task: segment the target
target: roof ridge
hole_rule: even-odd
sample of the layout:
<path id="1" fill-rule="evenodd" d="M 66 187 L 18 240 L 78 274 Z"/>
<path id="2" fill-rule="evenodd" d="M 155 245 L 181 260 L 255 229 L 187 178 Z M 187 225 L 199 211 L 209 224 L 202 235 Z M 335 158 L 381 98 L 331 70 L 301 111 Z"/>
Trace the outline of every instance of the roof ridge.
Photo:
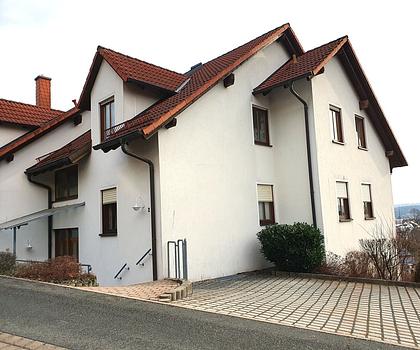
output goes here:
<path id="1" fill-rule="evenodd" d="M 135 57 L 125 54 L 115 50 L 98 45 L 97 50 L 97 51 L 104 50 L 110 51 L 117 54 L 125 57 L 131 59 L 153 66 L 157 68 L 162 69 L 175 74 L 186 77 L 185 74 L 177 72 L 173 70 L 154 64 Z"/>
<path id="2" fill-rule="evenodd" d="M 28 103 L 11 100 L 2 98 L 0 98 L 0 101 L 2 101 L 17 104 L 32 107 L 34 107 L 42 110 L 49 111 L 64 113 L 66 111 L 56 109 L 48 108 L 43 107 Z"/>
<path id="3" fill-rule="evenodd" d="M 341 41 L 345 39 L 349 40 L 348 35 L 345 35 L 340 37 L 336 39 L 335 39 L 323 44 L 309 50 L 298 56 L 296 57 L 301 57 L 306 54 L 313 52 L 315 50 L 319 49 L 323 47 L 331 44 L 335 42 Z"/>
<path id="4" fill-rule="evenodd" d="M 252 39 L 250 39 L 246 42 L 243 44 L 236 47 L 204 63 L 198 70 L 200 70 L 202 67 L 203 66 L 220 58 L 233 52 L 234 51 L 239 49 L 247 45 L 251 42 L 260 38 L 272 32 L 274 32 L 285 26 L 288 28 L 290 28 L 290 23 L 288 22 L 279 26 L 260 35 Z"/>

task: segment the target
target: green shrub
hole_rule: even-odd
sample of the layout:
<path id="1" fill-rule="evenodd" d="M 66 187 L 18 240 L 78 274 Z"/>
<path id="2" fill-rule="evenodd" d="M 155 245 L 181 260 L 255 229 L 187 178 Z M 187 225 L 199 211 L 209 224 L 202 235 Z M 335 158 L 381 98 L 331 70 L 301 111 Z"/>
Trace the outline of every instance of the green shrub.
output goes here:
<path id="1" fill-rule="evenodd" d="M 279 270 L 293 272 L 311 272 L 320 267 L 325 258 L 325 253 L 323 243 L 323 237 L 320 231 L 311 225 L 304 223 L 296 223 L 292 225 L 275 225 L 269 226 L 257 234 L 262 246 L 261 250 L 266 259 L 274 263 Z"/>
<path id="2" fill-rule="evenodd" d="M 0 252 L 0 275 L 13 275 L 14 272 L 16 267 L 16 256 L 9 252 Z"/>

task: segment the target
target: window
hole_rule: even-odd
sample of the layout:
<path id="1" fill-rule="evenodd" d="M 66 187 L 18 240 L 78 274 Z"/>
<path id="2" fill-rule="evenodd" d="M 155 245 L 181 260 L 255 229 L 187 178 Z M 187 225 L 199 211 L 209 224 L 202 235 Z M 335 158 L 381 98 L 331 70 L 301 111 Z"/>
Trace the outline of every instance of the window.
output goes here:
<path id="1" fill-rule="evenodd" d="M 68 229 L 59 229 L 55 230 L 55 257 L 62 256 L 72 256 L 78 260 L 79 256 L 78 229 L 76 228 L 72 228 Z"/>
<path id="2" fill-rule="evenodd" d="M 107 130 L 115 126 L 115 106 L 114 99 L 113 97 L 105 101 L 100 104 L 101 129 L 101 139 L 102 141 L 106 140 L 107 136 Z"/>
<path id="3" fill-rule="evenodd" d="M 74 199 L 78 197 L 78 167 L 79 166 L 75 165 L 70 167 L 55 171 L 55 200 L 60 201 Z"/>
<path id="4" fill-rule="evenodd" d="M 269 224 L 274 224 L 274 216 L 273 193 L 273 187 L 270 185 L 257 185 L 258 199 L 259 212 L 260 226 L 271 225 Z"/>
<path id="5" fill-rule="evenodd" d="M 349 205 L 348 190 L 348 184 L 345 182 L 338 182 L 336 183 L 337 191 L 337 200 L 338 208 L 339 220 L 342 221 L 347 221 L 351 220 L 350 215 Z"/>
<path id="6" fill-rule="evenodd" d="M 365 128 L 364 124 L 364 120 L 362 117 L 356 116 L 355 117 L 355 124 L 357 136 L 358 146 L 360 148 L 365 149 L 367 148 L 366 141 Z"/>
<path id="7" fill-rule="evenodd" d="M 332 126 L 332 136 L 333 142 L 342 143 L 344 143 L 343 130 L 342 123 L 341 110 L 338 108 L 331 106 L 330 107 L 330 114 Z"/>
<path id="8" fill-rule="evenodd" d="M 268 115 L 268 111 L 257 107 L 253 106 L 253 117 L 254 139 L 254 143 L 260 145 L 264 145 L 269 146 L 269 136 Z"/>
<path id="9" fill-rule="evenodd" d="M 102 193 L 102 235 L 106 236 L 115 235 L 117 234 L 117 195 L 116 188 L 110 188 L 112 189 L 103 190 Z"/>
<path id="10" fill-rule="evenodd" d="M 373 214 L 373 210 L 371 194 L 371 185 L 369 184 L 362 184 L 362 197 L 364 209 L 364 218 L 368 220 L 368 219 L 372 219 L 374 218 Z"/>

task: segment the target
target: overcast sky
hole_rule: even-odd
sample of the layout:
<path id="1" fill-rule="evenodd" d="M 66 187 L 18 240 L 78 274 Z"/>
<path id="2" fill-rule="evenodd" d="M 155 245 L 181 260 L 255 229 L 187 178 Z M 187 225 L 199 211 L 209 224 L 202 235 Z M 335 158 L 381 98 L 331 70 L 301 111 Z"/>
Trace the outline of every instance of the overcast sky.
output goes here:
<path id="1" fill-rule="evenodd" d="M 289 22 L 306 50 L 315 47 L 344 35 L 348 35 L 392 128 L 409 163 L 409 167 L 393 170 L 394 203 L 409 203 L 420 202 L 420 159 L 419 150 L 420 134 L 419 95 L 420 67 L 418 1 L 302 1 L 229 1 L 225 0 L 191 1 L 104 1 L 0 0 L 0 97 L 30 103 L 35 103 L 34 77 L 40 73 L 52 77 L 52 106 L 64 110 L 72 106 L 71 100 L 79 96 L 97 46 L 101 45 L 180 72 L 185 72 L 195 63 L 207 61 L 255 37 L 284 23 Z"/>

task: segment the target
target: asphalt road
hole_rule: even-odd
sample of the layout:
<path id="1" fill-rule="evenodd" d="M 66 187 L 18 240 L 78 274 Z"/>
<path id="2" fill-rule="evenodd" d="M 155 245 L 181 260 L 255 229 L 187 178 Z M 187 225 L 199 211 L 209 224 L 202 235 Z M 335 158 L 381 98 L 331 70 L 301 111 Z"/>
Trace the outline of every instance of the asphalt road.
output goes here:
<path id="1" fill-rule="evenodd" d="M 6 332 L 72 349 L 231 349 L 306 349 L 329 349 L 333 350 L 362 349 L 403 349 L 385 344 L 344 337 L 226 316 L 194 311 L 170 306 L 131 300 L 70 289 L 0 277 L 0 331 Z"/>

